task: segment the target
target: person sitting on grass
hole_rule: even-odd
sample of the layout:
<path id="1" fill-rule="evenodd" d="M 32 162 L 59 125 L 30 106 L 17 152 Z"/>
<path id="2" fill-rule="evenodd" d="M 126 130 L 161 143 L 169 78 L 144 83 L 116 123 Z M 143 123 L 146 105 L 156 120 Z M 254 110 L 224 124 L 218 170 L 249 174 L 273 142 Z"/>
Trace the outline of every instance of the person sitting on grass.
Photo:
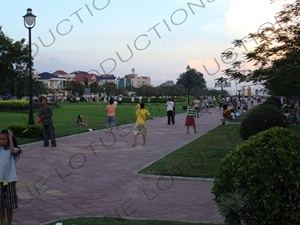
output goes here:
<path id="1" fill-rule="evenodd" d="M 79 113 L 77 120 L 77 125 L 81 127 L 83 126 L 87 126 L 87 124 L 83 122 L 83 116 L 80 114 Z"/>

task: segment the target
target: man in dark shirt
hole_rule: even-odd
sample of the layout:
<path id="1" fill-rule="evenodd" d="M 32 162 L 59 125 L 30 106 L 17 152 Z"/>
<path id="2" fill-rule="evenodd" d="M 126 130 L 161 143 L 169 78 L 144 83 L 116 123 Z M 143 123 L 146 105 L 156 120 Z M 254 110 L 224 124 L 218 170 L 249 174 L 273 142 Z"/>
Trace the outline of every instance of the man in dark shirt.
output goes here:
<path id="1" fill-rule="evenodd" d="M 55 137 L 53 124 L 52 117 L 52 110 L 50 106 L 48 106 L 47 102 L 47 98 L 43 98 L 42 101 L 43 106 L 44 107 L 40 108 L 39 114 L 38 114 L 40 119 L 42 120 L 43 128 L 44 143 L 44 147 L 48 147 L 49 146 L 49 142 L 48 135 L 50 135 L 52 148 L 53 147 L 56 147 L 56 142 Z"/>

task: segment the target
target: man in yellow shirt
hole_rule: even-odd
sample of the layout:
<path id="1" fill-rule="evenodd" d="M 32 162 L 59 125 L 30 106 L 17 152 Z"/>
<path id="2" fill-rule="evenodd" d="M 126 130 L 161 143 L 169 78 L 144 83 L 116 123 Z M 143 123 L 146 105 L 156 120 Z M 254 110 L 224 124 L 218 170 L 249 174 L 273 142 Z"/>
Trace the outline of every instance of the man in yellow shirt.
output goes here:
<path id="1" fill-rule="evenodd" d="M 146 137 L 147 133 L 146 126 L 146 119 L 148 116 L 151 120 L 152 119 L 154 118 L 152 117 L 147 109 L 145 109 L 145 105 L 144 102 L 141 102 L 140 105 L 140 109 L 137 110 L 135 114 L 135 118 L 134 135 L 134 144 L 131 146 L 135 147 L 137 144 L 137 137 L 141 132 L 143 139 L 143 146 L 147 145 L 146 144 Z"/>

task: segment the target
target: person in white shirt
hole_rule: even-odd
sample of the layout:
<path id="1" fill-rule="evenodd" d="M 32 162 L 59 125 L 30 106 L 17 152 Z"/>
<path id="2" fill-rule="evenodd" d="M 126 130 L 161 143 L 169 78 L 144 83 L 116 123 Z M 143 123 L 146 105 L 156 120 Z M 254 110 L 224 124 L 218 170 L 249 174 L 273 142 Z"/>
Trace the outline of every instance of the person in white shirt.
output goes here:
<path id="1" fill-rule="evenodd" d="M 174 102 L 170 99 L 172 98 L 169 98 L 167 104 L 166 102 L 167 109 L 168 125 L 170 125 L 171 120 L 172 122 L 173 126 L 175 124 L 173 111 L 174 107 Z"/>
<path id="2" fill-rule="evenodd" d="M 118 104 L 121 105 L 122 103 L 122 96 L 119 96 L 118 99 Z"/>
<path id="3" fill-rule="evenodd" d="M 196 114 L 195 117 L 199 118 L 200 108 L 201 102 L 199 98 L 200 97 L 196 97 L 193 102 L 194 104 Z"/>

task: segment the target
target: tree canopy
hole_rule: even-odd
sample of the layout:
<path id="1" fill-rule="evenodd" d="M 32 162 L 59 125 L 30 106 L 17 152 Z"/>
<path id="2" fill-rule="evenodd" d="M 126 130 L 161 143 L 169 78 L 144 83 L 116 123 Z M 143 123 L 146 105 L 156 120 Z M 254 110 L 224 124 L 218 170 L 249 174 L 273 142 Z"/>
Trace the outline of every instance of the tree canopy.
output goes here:
<path id="1" fill-rule="evenodd" d="M 20 41 L 15 41 L 7 36 L 6 36 L 2 30 L 2 28 L 0 25 L 0 80 L 2 81 L 0 85 L 0 93 L 2 93 L 6 81 L 14 81 L 14 80 L 17 76 L 18 75 L 15 69 L 17 64 L 18 65 L 26 65 L 29 61 L 29 49 L 28 45 L 25 45 L 25 39 L 21 39 Z"/>
<path id="2" fill-rule="evenodd" d="M 204 78 L 203 79 L 203 74 L 192 68 L 191 67 L 190 71 L 183 73 L 180 74 L 176 84 L 179 85 L 183 85 L 187 90 L 188 86 L 190 89 L 194 89 L 198 88 L 202 89 L 206 88 L 206 82 Z"/>
<path id="3" fill-rule="evenodd" d="M 269 90 L 275 95 L 298 96 L 300 95 L 300 78 L 299 74 L 300 60 L 300 13 L 300 1 L 295 1 L 294 3 L 284 5 L 282 10 L 277 13 L 275 26 L 263 27 L 258 33 L 249 33 L 247 41 L 258 43 L 254 50 L 244 53 L 244 58 L 233 62 L 231 67 L 223 71 L 224 75 L 238 82 L 252 82 L 264 85 Z M 222 53 L 222 57 L 229 59 L 237 56 L 231 49 Z M 244 41 L 240 39 L 236 39 L 231 43 L 236 47 L 243 47 Z M 245 63 L 250 63 L 254 66 L 254 70 L 246 69 L 241 69 Z"/>

